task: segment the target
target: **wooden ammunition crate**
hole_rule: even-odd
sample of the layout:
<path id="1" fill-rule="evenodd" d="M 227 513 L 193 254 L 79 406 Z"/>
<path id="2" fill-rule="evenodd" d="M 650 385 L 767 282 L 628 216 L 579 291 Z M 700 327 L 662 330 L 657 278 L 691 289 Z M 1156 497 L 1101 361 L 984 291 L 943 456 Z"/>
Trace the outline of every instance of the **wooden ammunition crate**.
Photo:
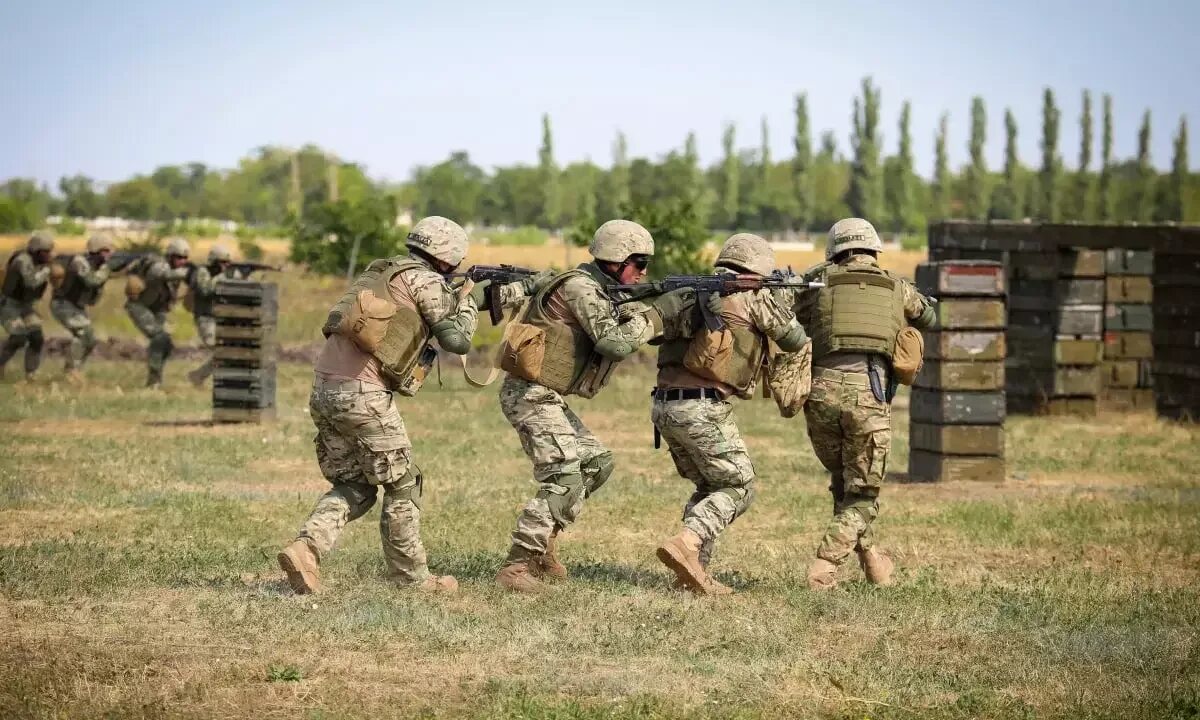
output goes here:
<path id="1" fill-rule="evenodd" d="M 1003 425 L 938 425 L 913 422 L 910 426 L 910 445 L 912 449 L 954 455 L 1004 456 L 1005 447 Z"/>
<path id="2" fill-rule="evenodd" d="M 1154 251 L 1142 250 L 1129 250 L 1114 248 L 1105 251 L 1106 259 L 1106 271 L 1108 275 L 1129 275 L 1133 276 L 1142 275 L 1146 276 L 1154 274 Z"/>
<path id="3" fill-rule="evenodd" d="M 1010 360 L 1006 368 L 1006 392 L 1010 394 L 1023 395 L 1044 395 L 1048 397 L 1097 396 L 1102 388 L 1100 366 L 1076 367 L 1035 368 L 1013 364 Z"/>
<path id="4" fill-rule="evenodd" d="M 929 360 L 924 363 L 914 383 L 914 387 L 930 389 L 975 391 L 1003 390 L 1005 385 L 1004 360 L 986 361 L 949 361 Z"/>
<path id="5" fill-rule="evenodd" d="M 1105 333 L 1104 340 L 1104 355 L 1106 359 L 1148 359 L 1153 357 L 1153 346 L 1151 333 L 1142 332 L 1110 331 Z M 1196 337 L 1200 341 L 1200 334 Z"/>
<path id="6" fill-rule="evenodd" d="M 929 360 L 964 361 L 982 361 L 1003 360 L 1006 355 L 1006 344 L 1004 331 L 926 331 L 924 335 L 925 345 L 925 357 Z"/>
<path id="7" fill-rule="evenodd" d="M 938 328 L 946 330 L 971 329 L 1003 329 L 1007 324 L 1004 300 L 948 298 L 935 304 L 938 320 Z"/>
<path id="8" fill-rule="evenodd" d="M 1114 303 L 1148 304 L 1153 302 L 1153 285 L 1151 277 L 1130 275 L 1123 276 L 1111 275 L 1105 279 L 1105 302 Z"/>
<path id="9" fill-rule="evenodd" d="M 1006 471 L 1004 457 L 943 455 L 920 450 L 914 450 L 910 452 L 909 479 L 913 482 L 941 482 L 950 481 L 1001 482 L 1005 481 Z"/>
<path id="10" fill-rule="evenodd" d="M 1124 389 L 1112 388 L 1107 390 L 1102 398 L 1102 406 L 1116 410 L 1146 410 L 1153 409 L 1155 405 L 1154 389 L 1144 388 L 1130 388 Z"/>
<path id="11" fill-rule="evenodd" d="M 999 391 L 981 392 L 948 392 L 916 388 L 911 391 L 910 402 L 910 418 L 912 422 L 935 424 L 1001 424 L 1005 416 L 1005 406 L 1004 393 Z"/>
<path id="12" fill-rule="evenodd" d="M 1105 388 L 1134 388 L 1139 387 L 1139 362 L 1135 360 L 1108 360 L 1101 365 L 1102 383 Z"/>
<path id="13" fill-rule="evenodd" d="M 1104 325 L 1106 330 L 1123 331 L 1138 331 L 1149 332 L 1153 330 L 1154 324 L 1154 313 L 1151 305 L 1139 304 L 1106 304 L 1105 309 Z"/>
<path id="14" fill-rule="evenodd" d="M 1001 296 L 1005 294 L 1005 272 L 1003 264 L 999 262 L 974 260 L 970 261 L 964 260 L 922 264 L 917 266 L 915 276 L 916 286 L 924 293 L 938 297 L 955 296 Z"/>
<path id="15" fill-rule="evenodd" d="M 1006 394 L 1007 402 L 1007 411 L 1014 414 L 1021 414 L 1059 416 L 1095 416 L 1098 411 L 1097 397 L 1063 397 L 1051 398 L 1044 395 L 1028 394 L 1015 394 L 1010 391 Z"/>
<path id="16" fill-rule="evenodd" d="M 1074 249 L 1072 250 L 1064 250 L 1061 255 L 1060 270 L 1060 277 L 1088 277 L 1103 278 L 1106 274 L 1106 263 L 1105 250 Z"/>

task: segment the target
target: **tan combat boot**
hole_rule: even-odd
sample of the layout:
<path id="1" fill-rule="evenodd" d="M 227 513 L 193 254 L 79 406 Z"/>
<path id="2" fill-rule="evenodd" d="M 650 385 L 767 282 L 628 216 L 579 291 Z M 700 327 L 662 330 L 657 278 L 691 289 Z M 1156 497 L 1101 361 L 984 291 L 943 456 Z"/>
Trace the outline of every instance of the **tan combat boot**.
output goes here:
<path id="1" fill-rule="evenodd" d="M 893 561 L 887 556 L 877 551 L 873 548 L 857 551 L 860 564 L 869 582 L 879 586 L 892 586 L 892 574 L 894 567 Z"/>
<path id="2" fill-rule="evenodd" d="M 458 583 L 455 577 L 447 575 L 448 576 L 432 576 L 414 585 L 416 590 L 427 593 L 456 593 L 458 589 Z"/>
<path id="3" fill-rule="evenodd" d="M 540 579 L 565 580 L 568 576 L 568 570 L 559 560 L 556 553 L 558 532 L 556 529 L 549 538 L 547 545 L 547 551 L 544 555 L 536 556 L 529 561 L 529 571 Z"/>
<path id="4" fill-rule="evenodd" d="M 279 565 L 287 575 L 288 583 L 297 594 L 305 594 L 319 592 L 322 588 L 319 573 L 319 559 L 307 542 L 302 539 L 297 539 L 287 546 L 278 554 L 277 558 Z"/>
<path id="5" fill-rule="evenodd" d="M 509 562 L 500 570 L 495 579 L 497 584 L 506 589 L 514 592 L 535 594 L 544 591 L 545 586 L 536 576 L 530 567 L 534 561 L 526 560 L 527 561 Z"/>
<path id="6" fill-rule="evenodd" d="M 808 569 L 807 578 L 810 589 L 816 591 L 825 591 L 833 589 L 837 584 L 836 577 L 838 566 L 831 562 L 822 558 L 816 558 Z"/>
<path id="7" fill-rule="evenodd" d="M 732 593 L 731 589 L 712 578 L 701 563 L 699 554 L 702 543 L 701 538 L 692 530 L 684 528 L 680 533 L 664 542 L 656 551 L 656 557 L 676 574 L 677 584 L 697 594 L 714 595 L 724 595 Z"/>

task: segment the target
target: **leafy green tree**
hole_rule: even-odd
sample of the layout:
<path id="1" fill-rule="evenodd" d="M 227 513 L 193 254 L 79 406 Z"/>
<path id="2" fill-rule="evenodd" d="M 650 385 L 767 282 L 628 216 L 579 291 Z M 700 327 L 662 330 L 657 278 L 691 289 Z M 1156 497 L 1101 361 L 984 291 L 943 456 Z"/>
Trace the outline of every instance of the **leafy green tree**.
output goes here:
<path id="1" fill-rule="evenodd" d="M 1152 219 L 1155 194 L 1155 188 L 1157 177 L 1152 166 L 1150 153 L 1151 131 L 1151 114 L 1148 108 L 1144 114 L 1138 137 L 1136 200 L 1136 215 L 1134 219 L 1140 222 L 1146 222 Z"/>
<path id="2" fill-rule="evenodd" d="M 670 274 L 699 274 L 711 271 L 711 266 L 704 256 L 704 248 L 709 238 L 709 233 L 693 204 L 685 199 L 676 199 L 670 201 L 631 207 L 628 217 L 644 226 L 655 239 L 655 256 L 649 271 L 650 276 L 657 279 Z"/>
<path id="3" fill-rule="evenodd" d="M 897 155 L 886 162 L 884 178 L 885 188 L 885 196 L 893 230 L 899 232 L 914 228 L 916 211 L 913 202 L 913 187 L 915 183 L 911 131 L 911 104 L 906 100 L 902 106 L 899 121 L 899 146 Z"/>
<path id="4" fill-rule="evenodd" d="M 740 173 L 740 167 L 741 163 L 735 147 L 735 126 L 731 123 L 725 126 L 722 138 L 722 144 L 724 157 L 722 166 L 723 170 L 722 176 L 723 184 L 721 196 L 721 221 L 728 229 L 735 229 L 738 224 L 740 205 L 739 193 Z"/>
<path id="5" fill-rule="evenodd" d="M 542 144 L 539 150 L 539 176 L 542 189 L 543 202 L 542 207 L 542 222 L 550 229 L 556 228 L 561 224 L 562 216 L 561 195 L 559 169 L 554 160 L 553 153 L 553 143 L 549 115 L 543 113 L 542 122 Z"/>
<path id="6" fill-rule="evenodd" d="M 1082 111 L 1080 121 L 1081 143 L 1078 168 L 1075 179 L 1075 189 L 1070 216 L 1074 220 L 1087 221 L 1094 219 L 1093 199 L 1093 179 L 1090 169 L 1092 154 L 1093 132 L 1092 103 L 1090 91 L 1084 90 L 1082 97 Z"/>
<path id="7" fill-rule="evenodd" d="M 1041 218 L 1053 222 L 1059 221 L 1061 216 L 1059 191 L 1062 168 L 1062 162 L 1058 152 L 1059 125 L 1061 114 L 1055 103 L 1054 93 L 1049 87 L 1044 90 L 1043 113 L 1042 161 L 1039 190 L 1039 214 Z"/>
<path id="8" fill-rule="evenodd" d="M 1185 216 L 1185 196 L 1189 174 L 1188 159 L 1188 130 L 1186 116 L 1180 118 L 1178 129 L 1174 141 L 1174 148 L 1171 173 L 1160 185 L 1162 189 L 1158 206 L 1157 219 L 1161 221 L 1182 222 Z"/>
<path id="9" fill-rule="evenodd" d="M 813 175 L 814 193 L 814 217 L 813 224 L 819 229 L 824 230 L 829 228 L 838 220 L 851 215 L 845 201 L 849 186 L 851 170 L 849 164 L 838 151 L 836 137 L 832 131 L 822 132 L 820 148 L 814 163 Z"/>
<path id="10" fill-rule="evenodd" d="M 811 226 L 814 214 L 813 161 L 812 145 L 810 133 L 806 94 L 801 93 L 795 97 L 795 134 L 793 142 L 795 151 L 792 162 L 792 178 L 795 194 L 795 220 L 798 227 L 807 231 Z"/>
<path id="11" fill-rule="evenodd" d="M 1002 219 L 1019 219 L 1024 216 L 1024 194 L 1019 174 L 1020 168 L 1017 144 L 1018 130 L 1015 117 L 1010 109 L 1006 109 L 1005 116 L 1006 141 L 1005 146 L 1005 161 L 1002 184 L 992 196 L 992 204 L 991 217 Z"/>
<path id="12" fill-rule="evenodd" d="M 949 217 L 951 192 L 947 150 L 948 114 L 943 114 L 940 119 L 937 131 L 935 135 L 935 162 L 931 195 L 931 204 L 930 213 L 931 219 L 945 219 Z"/>
<path id="13" fill-rule="evenodd" d="M 972 99 L 971 112 L 971 130 L 969 142 L 970 163 L 966 173 L 965 204 L 967 217 L 977 220 L 986 219 L 990 203 L 990 196 L 987 167 L 984 152 L 986 140 L 986 111 L 983 99 L 977 96 Z"/>
<path id="14" fill-rule="evenodd" d="M 59 182 L 59 190 L 62 195 L 64 203 L 64 212 L 67 216 L 75 217 L 93 218 L 104 214 L 104 205 L 103 198 L 95 189 L 93 179 L 82 174 L 69 177 L 62 177 Z"/>
<path id="15" fill-rule="evenodd" d="M 470 162 L 469 155 L 462 150 L 451 154 L 447 160 L 434 166 L 417 168 L 414 179 L 418 189 L 418 216 L 438 215 L 447 217 L 461 224 L 472 222 L 479 216 L 479 207 L 485 180 L 484 172 Z"/>
<path id="16" fill-rule="evenodd" d="M 882 177 L 879 165 L 879 140 L 877 134 L 879 115 L 880 92 L 873 84 L 870 77 L 862 79 L 862 97 L 854 100 L 852 144 L 854 155 L 850 185 L 847 197 L 847 204 L 854 215 L 870 220 L 878 221 L 882 208 Z"/>
<path id="17" fill-rule="evenodd" d="M 1113 174 L 1113 111 L 1111 94 L 1104 94 L 1103 99 L 1103 123 L 1101 169 L 1098 186 L 1097 215 L 1100 220 L 1106 222 L 1113 222 L 1116 218 L 1116 195 Z"/>
<path id="18" fill-rule="evenodd" d="M 354 203 L 344 199 L 334 202 L 320 202 L 306 206 L 304 215 L 292 228 L 293 239 L 290 258 L 293 262 L 306 264 L 314 272 L 329 274 L 346 274 L 357 240 L 358 248 L 353 272 L 360 272 L 371 259 L 406 254 L 403 243 L 406 231 L 395 226 L 396 208 L 394 198 L 389 194 L 377 193 Z"/>
<path id="19" fill-rule="evenodd" d="M 619 217 L 630 204 L 630 185 L 628 148 L 626 136 L 619 131 L 613 145 L 613 165 L 608 177 L 610 190 L 607 203 L 600 203 L 605 217 L 612 218 Z"/>
<path id="20" fill-rule="evenodd" d="M 480 201 L 480 219 L 484 224 L 495 225 L 524 226 L 535 225 L 539 222 L 542 206 L 542 189 L 537 168 L 520 165 L 497 168 L 495 174 L 487 183 Z"/>

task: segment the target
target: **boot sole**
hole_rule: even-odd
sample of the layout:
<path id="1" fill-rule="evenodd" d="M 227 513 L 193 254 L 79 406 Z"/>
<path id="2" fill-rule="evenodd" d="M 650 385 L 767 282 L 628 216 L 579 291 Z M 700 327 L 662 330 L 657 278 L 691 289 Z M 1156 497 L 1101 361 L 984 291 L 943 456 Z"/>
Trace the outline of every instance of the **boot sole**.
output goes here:
<path id="1" fill-rule="evenodd" d="M 659 560 L 676 574 L 677 578 L 685 588 L 696 593 L 707 594 L 704 587 L 703 579 L 697 577 L 684 558 L 676 549 L 668 545 L 658 547 L 655 554 Z"/>
<path id="2" fill-rule="evenodd" d="M 277 560 L 280 567 L 287 575 L 288 583 L 296 594 L 309 594 L 317 592 L 320 588 L 320 583 L 313 578 L 311 573 L 300 568 L 288 553 L 280 552 L 277 556 Z"/>

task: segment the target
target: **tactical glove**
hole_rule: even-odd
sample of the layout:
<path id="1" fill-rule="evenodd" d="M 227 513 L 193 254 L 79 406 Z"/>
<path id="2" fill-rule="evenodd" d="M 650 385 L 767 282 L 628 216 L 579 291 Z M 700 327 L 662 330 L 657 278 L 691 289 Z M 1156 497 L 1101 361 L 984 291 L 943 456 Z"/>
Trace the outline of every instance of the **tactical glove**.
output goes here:
<path id="1" fill-rule="evenodd" d="M 650 303 L 652 311 L 648 316 L 658 315 L 660 324 L 655 329 L 661 333 L 665 339 L 669 340 L 679 336 L 683 327 L 690 324 L 687 319 L 696 307 L 696 294 L 691 288 L 681 288 L 654 298 Z"/>
<path id="2" fill-rule="evenodd" d="M 532 295 L 537 293 L 550 283 L 558 274 L 554 271 L 549 269 L 540 272 L 521 281 L 523 287 L 526 295 Z"/>
<path id="3" fill-rule="evenodd" d="M 489 309 L 490 304 L 488 300 L 489 296 L 487 291 L 492 282 L 491 280 L 482 280 L 475 283 L 469 295 L 478 310 L 485 311 Z"/>

